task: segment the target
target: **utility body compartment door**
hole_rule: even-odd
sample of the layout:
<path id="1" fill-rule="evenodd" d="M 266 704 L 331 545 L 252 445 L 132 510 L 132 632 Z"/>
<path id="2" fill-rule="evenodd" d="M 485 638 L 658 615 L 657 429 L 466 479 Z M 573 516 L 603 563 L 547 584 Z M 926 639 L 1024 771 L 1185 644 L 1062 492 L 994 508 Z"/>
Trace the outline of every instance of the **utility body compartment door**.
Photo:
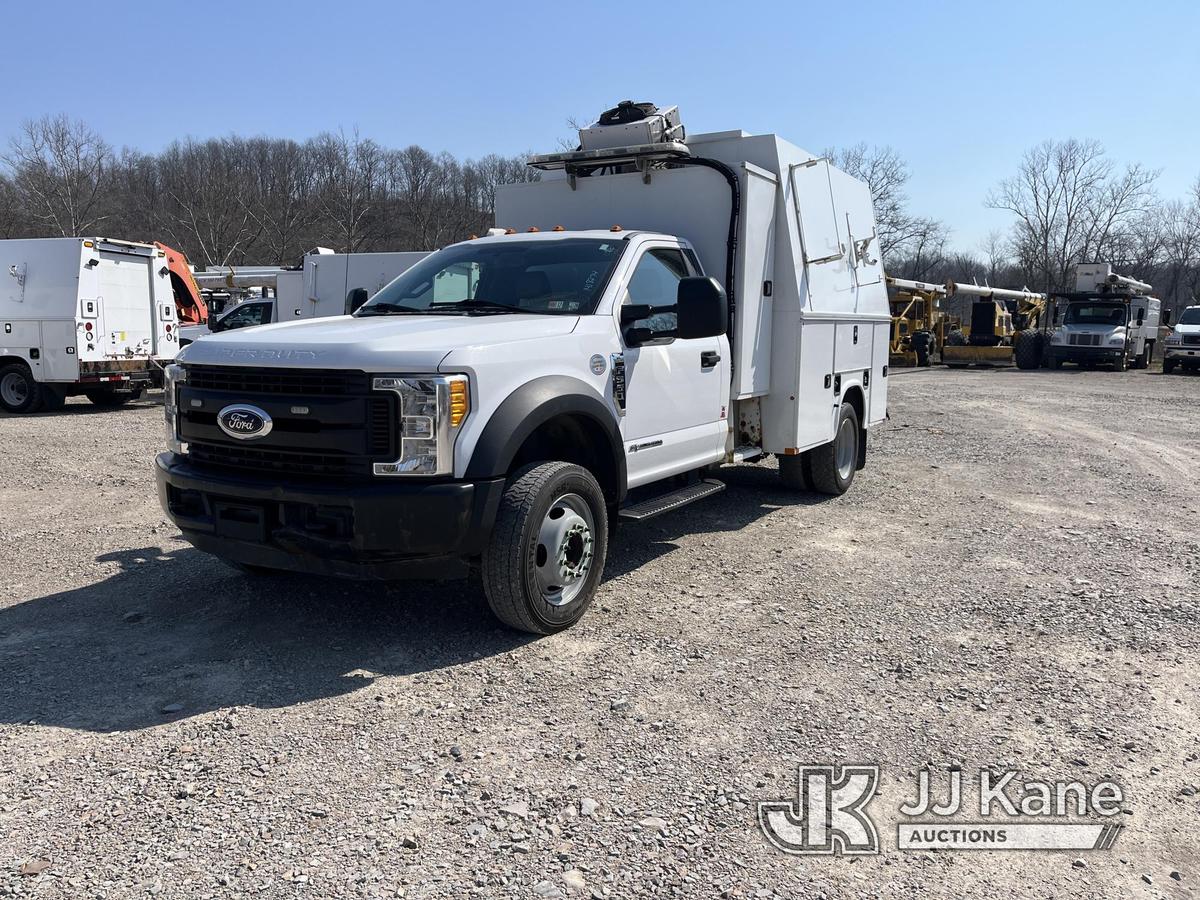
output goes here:
<path id="1" fill-rule="evenodd" d="M 153 261 L 145 256 L 113 252 L 105 250 L 100 253 L 98 272 L 100 299 L 103 307 L 106 330 L 105 351 L 112 356 L 119 357 L 152 355 L 154 348 L 153 301 L 151 277 Z"/>

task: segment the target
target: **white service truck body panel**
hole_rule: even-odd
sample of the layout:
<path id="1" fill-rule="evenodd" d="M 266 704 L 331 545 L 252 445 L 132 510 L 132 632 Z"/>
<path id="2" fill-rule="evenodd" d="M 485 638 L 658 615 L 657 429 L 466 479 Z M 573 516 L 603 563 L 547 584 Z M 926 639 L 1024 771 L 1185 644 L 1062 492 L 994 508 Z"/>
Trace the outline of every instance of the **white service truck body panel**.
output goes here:
<path id="1" fill-rule="evenodd" d="M 0 365 L 24 364 L 37 384 L 57 385 L 60 391 L 74 392 L 82 386 L 154 379 L 160 362 L 175 358 L 179 337 L 173 294 L 163 252 L 151 245 L 95 237 L 0 240 Z"/>
<path id="2" fill-rule="evenodd" d="M 757 398 L 761 408 L 762 450 L 794 455 L 831 440 L 841 399 L 850 389 L 862 392 L 866 425 L 875 425 L 886 416 L 887 344 L 891 320 L 868 186 L 774 135 L 750 136 L 738 131 L 690 136 L 687 144 L 698 155 L 719 160 L 735 171 L 739 182 L 741 234 L 735 268 L 735 311 L 730 330 L 735 349 L 730 398 L 738 402 Z M 704 167 L 651 171 L 648 184 L 640 172 L 577 178 L 573 186 L 566 177 L 502 186 L 497 193 L 497 224 L 517 231 L 622 227 L 680 236 L 693 246 L 705 273 L 726 282 L 729 189 L 720 174 Z M 742 443 L 741 435 L 732 434 L 728 450 Z"/>

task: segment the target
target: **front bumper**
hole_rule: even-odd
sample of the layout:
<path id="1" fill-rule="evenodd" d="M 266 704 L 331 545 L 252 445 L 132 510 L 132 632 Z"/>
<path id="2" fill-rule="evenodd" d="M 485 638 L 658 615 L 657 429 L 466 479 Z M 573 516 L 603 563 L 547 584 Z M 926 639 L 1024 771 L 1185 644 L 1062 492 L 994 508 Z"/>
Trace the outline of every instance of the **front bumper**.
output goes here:
<path id="1" fill-rule="evenodd" d="M 483 552 L 505 487 L 503 478 L 470 482 L 406 482 L 390 479 L 367 483 L 326 484 L 280 483 L 200 468 L 169 452 L 156 457 L 156 480 L 162 509 L 196 548 L 231 561 L 270 568 L 363 579 L 450 578 L 466 576 L 469 559 Z"/>
<path id="2" fill-rule="evenodd" d="M 1125 347 L 1111 347 L 1079 346 L 1052 344 L 1049 349 L 1050 359 L 1068 362 L 1088 362 L 1113 363 L 1119 360 L 1125 352 Z"/>
<path id="3" fill-rule="evenodd" d="M 1200 363 L 1200 346 L 1196 345 L 1167 345 L 1164 350 L 1164 357 L 1169 359 L 1182 360 L 1193 360 Z"/>

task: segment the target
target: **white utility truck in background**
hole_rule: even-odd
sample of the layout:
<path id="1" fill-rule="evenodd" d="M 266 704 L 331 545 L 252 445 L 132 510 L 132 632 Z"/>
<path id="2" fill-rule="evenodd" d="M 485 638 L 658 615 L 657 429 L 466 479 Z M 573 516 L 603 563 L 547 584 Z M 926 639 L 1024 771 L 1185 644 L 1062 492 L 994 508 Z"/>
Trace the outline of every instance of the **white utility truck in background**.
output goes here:
<path id="1" fill-rule="evenodd" d="M 1165 339 L 1163 369 L 1165 374 L 1171 374 L 1178 367 L 1185 371 L 1195 371 L 1200 368 L 1200 306 L 1190 306 L 1183 309 L 1171 332 Z"/>
<path id="2" fill-rule="evenodd" d="M 84 394 L 98 406 L 117 406 L 140 396 L 145 388 L 161 382 L 161 361 L 174 359 L 178 348 L 178 321 L 165 253 L 156 246 L 97 237 L 0 240 L 0 407 L 12 414 L 60 409 L 69 395 Z"/>
<path id="3" fill-rule="evenodd" d="M 890 314 L 868 186 L 778 137 L 733 131 L 685 136 L 676 110 L 625 102 L 582 131 L 579 151 L 534 157 L 529 163 L 552 174 L 541 182 L 503 187 L 496 198 L 500 231 L 434 252 L 383 289 L 353 315 L 218 334 L 188 346 L 167 373 L 165 416 L 170 451 L 157 457 L 156 475 L 163 508 L 193 545 L 240 566 L 370 578 L 461 576 L 479 558 L 488 601 L 502 622 L 533 633 L 551 633 L 578 620 L 599 585 L 616 519 L 641 520 L 719 492 L 714 469 L 775 453 L 785 485 L 838 496 L 866 461 L 866 430 L 886 418 Z"/>
<path id="4" fill-rule="evenodd" d="M 393 279 L 429 254 L 425 252 L 393 252 L 337 254 L 320 247 L 304 256 L 301 266 L 293 269 L 278 267 L 218 267 L 194 274 L 200 287 L 263 288 L 271 290 L 274 296 L 246 299 L 211 320 L 208 325 L 189 326 L 182 331 L 183 346 L 210 333 L 277 322 L 345 315 L 353 312 Z"/>
<path id="5" fill-rule="evenodd" d="M 1148 284 L 1113 272 L 1109 263 L 1078 264 L 1075 269 L 1076 285 L 1074 293 L 1049 294 L 1055 312 L 1045 359 L 1051 368 L 1060 368 L 1064 362 L 1073 362 L 1083 366 L 1110 364 L 1119 372 L 1131 368 L 1147 368 L 1152 358 L 1159 331 L 1161 302 L 1150 295 L 1153 288 Z"/>

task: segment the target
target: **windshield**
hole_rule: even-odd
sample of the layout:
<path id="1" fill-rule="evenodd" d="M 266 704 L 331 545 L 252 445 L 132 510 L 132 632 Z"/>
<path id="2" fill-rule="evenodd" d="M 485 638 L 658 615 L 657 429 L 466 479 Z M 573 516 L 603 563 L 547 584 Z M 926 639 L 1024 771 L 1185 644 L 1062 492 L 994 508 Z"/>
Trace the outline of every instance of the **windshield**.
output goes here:
<path id="1" fill-rule="evenodd" d="M 1123 305 L 1101 304 L 1073 304 L 1068 307 L 1065 316 L 1065 324 L 1072 324 L 1121 326 L 1126 324 L 1126 310 Z"/>
<path id="2" fill-rule="evenodd" d="M 521 240 L 463 243 L 434 253 L 388 284 L 357 312 L 357 316 L 400 314 L 489 314 L 511 312 L 553 315 L 583 315 L 592 313 L 626 242 L 621 240 L 566 238 L 551 240 Z"/>
<path id="3" fill-rule="evenodd" d="M 1190 307 L 1183 311 L 1179 319 L 1179 324 L 1188 325 L 1200 325 L 1200 307 Z"/>

